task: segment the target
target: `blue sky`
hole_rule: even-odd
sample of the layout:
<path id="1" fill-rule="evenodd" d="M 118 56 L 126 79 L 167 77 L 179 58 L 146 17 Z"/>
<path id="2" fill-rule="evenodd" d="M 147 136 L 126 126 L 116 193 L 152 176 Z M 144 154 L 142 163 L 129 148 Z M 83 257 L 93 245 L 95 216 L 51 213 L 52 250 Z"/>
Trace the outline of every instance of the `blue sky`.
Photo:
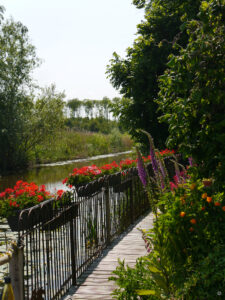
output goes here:
<path id="1" fill-rule="evenodd" d="M 144 12 L 132 5 L 132 0 L 32 0 L 2 0 L 1 3 L 5 8 L 5 17 L 12 16 L 15 21 L 20 21 L 28 27 L 30 40 L 36 48 L 37 55 L 43 60 L 42 65 L 34 71 L 33 77 L 37 80 L 38 84 L 43 87 L 55 83 L 58 91 L 65 91 L 67 99 L 75 98 L 84 99 L 101 99 L 105 96 L 112 98 L 119 95 L 118 93 L 111 85 L 105 74 L 106 66 L 112 57 L 112 54 L 115 50 L 120 56 L 125 56 L 125 51 L 127 47 L 131 46 L 135 38 L 136 26 L 143 18 Z"/>

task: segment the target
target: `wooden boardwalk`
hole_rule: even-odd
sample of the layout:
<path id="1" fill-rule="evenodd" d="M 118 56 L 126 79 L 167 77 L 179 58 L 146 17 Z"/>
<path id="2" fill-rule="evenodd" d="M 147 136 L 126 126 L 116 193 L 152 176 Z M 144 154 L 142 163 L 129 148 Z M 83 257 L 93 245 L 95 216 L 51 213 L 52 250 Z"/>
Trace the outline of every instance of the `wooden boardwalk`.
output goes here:
<path id="1" fill-rule="evenodd" d="M 79 299 L 82 300 L 84 299 L 89 300 L 93 299 L 104 300 L 113 299 L 111 295 L 112 291 L 117 287 L 113 281 L 108 281 L 108 277 L 112 276 L 111 272 L 115 269 L 118 264 L 118 259 L 125 259 L 125 263 L 132 267 L 134 266 L 137 258 L 146 254 L 146 251 L 142 235 L 138 228 L 145 229 L 152 228 L 153 216 L 150 212 L 147 216 L 143 217 L 136 222 L 133 227 L 129 228 L 129 230 L 124 233 L 111 244 L 108 248 L 104 250 L 102 255 L 92 263 L 86 272 L 80 277 L 78 282 L 79 286 L 71 288 L 70 292 L 64 297 L 61 299 L 68 300 L 75 300 Z"/>

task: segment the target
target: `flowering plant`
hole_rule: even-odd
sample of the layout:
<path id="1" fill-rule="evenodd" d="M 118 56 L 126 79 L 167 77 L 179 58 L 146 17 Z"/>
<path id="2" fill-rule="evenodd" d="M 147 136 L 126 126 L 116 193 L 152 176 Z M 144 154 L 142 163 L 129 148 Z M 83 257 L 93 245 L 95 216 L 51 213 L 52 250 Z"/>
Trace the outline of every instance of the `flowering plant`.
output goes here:
<path id="1" fill-rule="evenodd" d="M 93 166 L 85 166 L 79 169 L 77 168 L 73 169 L 73 173 L 70 174 L 68 178 L 66 178 L 63 180 L 63 184 L 65 184 L 65 183 L 69 186 L 78 186 L 86 184 L 94 180 L 95 180 L 101 176 L 102 176 L 102 170 L 95 165 L 91 165 Z"/>
<path id="2" fill-rule="evenodd" d="M 106 164 L 100 167 L 98 167 L 95 165 L 89 166 L 85 166 L 81 168 L 77 168 L 73 169 L 73 172 L 66 178 L 61 183 L 65 184 L 70 187 L 74 186 L 78 187 L 82 185 L 86 185 L 86 184 L 103 176 L 113 174 L 122 170 L 125 170 L 137 166 L 138 159 L 132 159 L 128 158 L 124 160 L 122 160 L 118 165 L 114 160 L 111 164 Z M 159 157 L 165 157 L 173 155 L 175 152 L 174 150 L 170 150 L 166 149 L 161 151 L 156 152 L 156 156 Z M 151 157 L 150 155 L 146 157 L 143 156 L 142 158 L 145 164 L 151 161 Z"/>
<path id="3" fill-rule="evenodd" d="M 118 164 L 114 161 L 112 163 L 103 165 L 104 166 L 100 167 L 101 172 L 103 172 L 100 174 L 104 175 L 108 175 L 113 174 L 120 171 L 120 168 Z"/>
<path id="4" fill-rule="evenodd" d="M 5 191 L 1 192 L 0 195 L 0 217 L 5 217 L 7 218 L 8 216 L 15 215 L 18 210 L 20 210 L 31 207 L 44 201 L 45 200 L 49 199 L 51 197 L 50 193 L 46 190 L 44 185 L 39 186 L 32 182 L 30 183 L 19 180 L 13 188 L 6 188 Z"/>

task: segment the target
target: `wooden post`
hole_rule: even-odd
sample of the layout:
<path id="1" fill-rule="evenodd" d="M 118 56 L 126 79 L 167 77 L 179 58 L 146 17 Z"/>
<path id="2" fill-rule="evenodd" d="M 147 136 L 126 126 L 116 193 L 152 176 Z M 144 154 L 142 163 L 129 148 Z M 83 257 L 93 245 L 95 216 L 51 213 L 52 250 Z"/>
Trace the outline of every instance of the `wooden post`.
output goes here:
<path id="1" fill-rule="evenodd" d="M 110 203 L 109 190 L 109 186 L 106 187 L 108 188 L 106 188 L 104 193 L 105 193 L 106 209 L 106 244 L 109 245 L 111 240 L 111 226 L 110 209 Z"/>
<path id="2" fill-rule="evenodd" d="M 17 245 L 13 245 L 13 251 L 12 256 L 9 263 L 9 272 L 11 280 L 15 298 L 17 300 L 23 300 L 24 298 L 24 271 L 24 264 L 23 247 L 18 247 Z"/>

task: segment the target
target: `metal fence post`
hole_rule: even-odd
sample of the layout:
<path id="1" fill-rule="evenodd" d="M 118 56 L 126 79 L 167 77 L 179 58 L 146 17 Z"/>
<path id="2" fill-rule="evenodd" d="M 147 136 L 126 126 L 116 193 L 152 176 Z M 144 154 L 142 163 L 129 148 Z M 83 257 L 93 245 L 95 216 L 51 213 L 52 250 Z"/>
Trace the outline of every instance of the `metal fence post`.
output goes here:
<path id="1" fill-rule="evenodd" d="M 131 224 L 135 223 L 134 222 L 134 199 L 133 195 L 134 187 L 134 180 L 133 175 L 131 179 L 130 190 L 130 208 Z"/>
<path id="2" fill-rule="evenodd" d="M 107 186 L 104 192 L 105 193 L 106 209 L 106 244 L 109 245 L 111 240 L 111 226 L 110 209 L 110 201 L 109 186 Z"/>
<path id="3" fill-rule="evenodd" d="M 23 247 L 20 247 L 16 245 L 13 245 L 13 251 L 12 256 L 9 263 L 9 271 L 11 279 L 13 289 L 15 298 L 17 300 L 23 300 L 24 298 L 24 264 Z"/>
<path id="4" fill-rule="evenodd" d="M 75 239 L 74 235 L 75 233 L 74 228 L 74 224 L 73 219 L 71 219 L 70 224 L 70 235 L 71 251 L 71 256 L 72 272 L 72 284 L 75 285 L 76 285 L 76 267 L 75 250 Z"/>

